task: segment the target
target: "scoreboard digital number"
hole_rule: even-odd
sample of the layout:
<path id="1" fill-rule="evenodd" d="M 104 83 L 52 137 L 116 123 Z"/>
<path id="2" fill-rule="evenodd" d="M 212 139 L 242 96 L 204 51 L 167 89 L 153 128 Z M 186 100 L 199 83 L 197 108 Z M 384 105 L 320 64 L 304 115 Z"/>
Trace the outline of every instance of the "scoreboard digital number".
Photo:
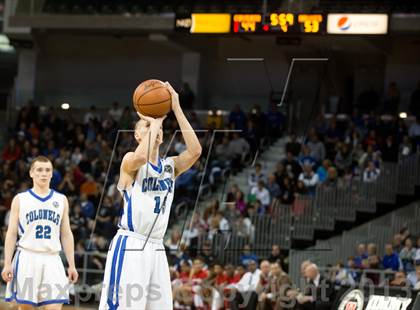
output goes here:
<path id="1" fill-rule="evenodd" d="M 304 33 L 311 34 L 325 33 L 324 19 L 322 14 L 295 14 L 286 12 L 284 13 L 271 13 L 267 15 L 257 14 L 233 14 L 233 20 L 232 24 L 233 26 L 232 33 L 285 33 L 300 34 Z"/>
<path id="2" fill-rule="evenodd" d="M 290 13 L 284 13 L 276 14 L 278 13 L 274 13 L 270 14 L 270 20 L 269 27 L 270 25 L 270 30 L 279 31 L 286 33 L 289 31 L 289 27 L 294 25 L 295 21 L 295 17 L 294 14 Z"/>
<path id="3" fill-rule="evenodd" d="M 320 26 L 323 21 L 323 16 L 320 14 L 299 14 L 298 19 L 299 24 L 303 25 L 303 32 L 306 33 L 319 33 L 320 31 Z"/>

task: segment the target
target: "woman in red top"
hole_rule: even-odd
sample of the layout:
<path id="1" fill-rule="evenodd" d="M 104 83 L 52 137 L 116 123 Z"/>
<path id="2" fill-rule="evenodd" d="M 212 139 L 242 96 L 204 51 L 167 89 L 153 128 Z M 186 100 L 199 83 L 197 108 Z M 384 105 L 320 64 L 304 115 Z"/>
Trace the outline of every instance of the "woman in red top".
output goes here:
<path id="1" fill-rule="evenodd" d="M 16 141 L 13 139 L 11 139 L 6 147 L 3 152 L 3 160 L 13 162 L 19 159 L 21 154 L 21 150 L 19 146 L 16 145 Z"/>
<path id="2" fill-rule="evenodd" d="M 227 284 L 228 277 L 226 273 L 224 271 L 223 266 L 219 264 L 215 264 L 214 267 L 214 274 L 216 275 L 215 279 L 215 283 L 216 287 Z"/>

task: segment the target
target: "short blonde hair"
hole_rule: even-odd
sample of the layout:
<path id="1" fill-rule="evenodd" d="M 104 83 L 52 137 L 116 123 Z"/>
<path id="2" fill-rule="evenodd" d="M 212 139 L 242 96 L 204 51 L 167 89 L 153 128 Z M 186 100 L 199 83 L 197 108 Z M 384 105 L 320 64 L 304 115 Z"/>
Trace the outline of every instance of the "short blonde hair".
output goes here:
<path id="1" fill-rule="evenodd" d="M 52 166 L 52 163 L 50 159 L 45 156 L 39 156 L 35 157 L 32 161 L 30 167 L 30 169 L 31 171 L 34 166 L 36 162 L 50 162 Z"/>

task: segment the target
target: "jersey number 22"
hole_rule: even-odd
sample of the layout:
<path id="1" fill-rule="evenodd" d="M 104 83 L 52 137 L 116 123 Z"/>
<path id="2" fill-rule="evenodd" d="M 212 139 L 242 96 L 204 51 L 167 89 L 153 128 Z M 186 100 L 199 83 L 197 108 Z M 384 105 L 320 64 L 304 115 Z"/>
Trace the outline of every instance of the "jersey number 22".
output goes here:
<path id="1" fill-rule="evenodd" d="M 37 225 L 36 228 L 36 239 L 51 239 L 51 227 L 47 225 L 43 226 L 41 225 Z"/>

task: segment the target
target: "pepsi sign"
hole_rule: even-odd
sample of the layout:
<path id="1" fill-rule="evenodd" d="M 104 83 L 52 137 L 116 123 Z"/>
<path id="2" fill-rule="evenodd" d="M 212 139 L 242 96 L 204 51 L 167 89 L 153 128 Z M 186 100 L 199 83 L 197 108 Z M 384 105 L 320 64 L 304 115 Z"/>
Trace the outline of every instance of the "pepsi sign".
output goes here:
<path id="1" fill-rule="evenodd" d="M 332 34 L 363 34 L 380 35 L 387 34 L 388 30 L 388 14 L 328 14 L 327 19 L 327 33 Z"/>

